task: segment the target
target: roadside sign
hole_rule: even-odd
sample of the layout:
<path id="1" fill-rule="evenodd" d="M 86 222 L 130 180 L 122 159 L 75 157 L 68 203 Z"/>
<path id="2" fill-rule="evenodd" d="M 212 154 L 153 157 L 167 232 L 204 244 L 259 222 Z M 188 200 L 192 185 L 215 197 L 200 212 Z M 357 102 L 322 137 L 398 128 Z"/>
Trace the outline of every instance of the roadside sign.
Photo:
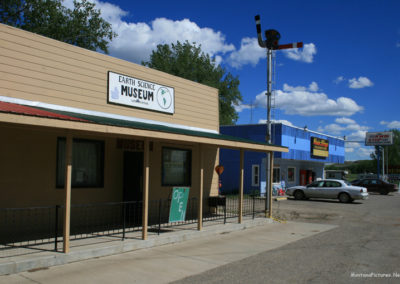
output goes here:
<path id="1" fill-rule="evenodd" d="M 172 190 L 172 197 L 171 201 L 169 218 L 169 222 L 174 222 L 185 221 L 186 212 L 187 204 L 189 193 L 189 188 L 187 187 L 174 187 Z"/>
<path id="2" fill-rule="evenodd" d="M 366 133 L 365 144 L 367 146 L 375 146 L 392 145 L 393 143 L 393 132 L 368 132 Z"/>

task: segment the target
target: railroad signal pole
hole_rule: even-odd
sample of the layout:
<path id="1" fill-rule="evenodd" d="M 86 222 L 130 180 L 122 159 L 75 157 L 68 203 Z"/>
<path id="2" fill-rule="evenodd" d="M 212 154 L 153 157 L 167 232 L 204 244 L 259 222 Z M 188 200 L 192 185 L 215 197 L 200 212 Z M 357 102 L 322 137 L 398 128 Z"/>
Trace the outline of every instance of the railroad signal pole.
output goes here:
<path id="1" fill-rule="evenodd" d="M 270 29 L 265 31 L 265 36 L 266 40 L 263 40 L 261 30 L 260 16 L 256 14 L 255 18 L 257 31 L 258 42 L 261 48 L 266 48 L 267 54 L 267 117 L 267 125 L 266 142 L 271 144 L 271 107 L 272 85 L 272 50 L 279 50 L 295 48 L 299 48 L 303 47 L 303 43 L 301 42 L 280 45 L 279 41 L 281 37 L 280 33 L 276 30 Z M 270 167 L 270 154 L 268 152 L 266 162 L 267 179 L 266 186 L 266 202 L 265 209 L 268 213 L 271 218 L 271 202 L 272 184 L 271 179 L 272 179 Z"/>

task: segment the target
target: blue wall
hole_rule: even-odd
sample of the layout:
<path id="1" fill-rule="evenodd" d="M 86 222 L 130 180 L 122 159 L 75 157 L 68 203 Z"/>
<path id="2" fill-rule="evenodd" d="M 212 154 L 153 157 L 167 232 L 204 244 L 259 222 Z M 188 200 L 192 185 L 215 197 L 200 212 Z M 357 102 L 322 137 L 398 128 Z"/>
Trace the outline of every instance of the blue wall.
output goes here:
<path id="1" fill-rule="evenodd" d="M 272 144 L 288 147 L 290 152 L 286 153 L 276 152 L 274 156 L 275 161 L 280 164 L 281 172 L 285 172 L 288 166 L 295 166 L 296 170 L 296 184 L 300 183 L 298 171 L 302 168 L 307 169 L 311 169 L 316 172 L 319 177 L 322 177 L 324 163 L 344 163 L 344 141 L 336 138 L 298 128 L 280 124 L 273 124 L 271 129 L 272 133 Z M 239 180 L 239 172 L 240 152 L 236 150 L 220 149 L 220 162 L 225 168 L 224 172 L 221 176 L 222 186 L 222 193 L 238 192 Z M 254 125 L 220 126 L 220 133 L 228 135 L 250 139 L 256 141 L 265 141 L 266 131 L 266 124 L 257 124 Z M 252 165 L 259 165 L 260 171 L 260 183 L 266 180 L 264 172 L 266 168 L 262 164 L 262 159 L 266 157 L 266 153 L 252 152 L 245 152 L 244 167 L 245 171 L 244 180 L 244 189 L 245 193 L 250 193 L 255 190 L 261 190 L 260 186 L 256 187 L 252 187 Z M 318 137 L 329 141 L 329 157 L 321 159 L 311 156 L 311 137 Z"/>

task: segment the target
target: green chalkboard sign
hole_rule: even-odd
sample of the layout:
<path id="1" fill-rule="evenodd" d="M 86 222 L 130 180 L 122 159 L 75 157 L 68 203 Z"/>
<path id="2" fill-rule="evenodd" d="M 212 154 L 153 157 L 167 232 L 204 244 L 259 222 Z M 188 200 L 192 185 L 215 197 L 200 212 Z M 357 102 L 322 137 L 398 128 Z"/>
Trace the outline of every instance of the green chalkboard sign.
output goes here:
<path id="1" fill-rule="evenodd" d="M 174 222 L 185 221 L 185 219 L 187 204 L 189 193 L 189 188 L 187 187 L 174 187 L 172 190 L 172 196 L 170 210 L 169 218 L 169 222 Z"/>

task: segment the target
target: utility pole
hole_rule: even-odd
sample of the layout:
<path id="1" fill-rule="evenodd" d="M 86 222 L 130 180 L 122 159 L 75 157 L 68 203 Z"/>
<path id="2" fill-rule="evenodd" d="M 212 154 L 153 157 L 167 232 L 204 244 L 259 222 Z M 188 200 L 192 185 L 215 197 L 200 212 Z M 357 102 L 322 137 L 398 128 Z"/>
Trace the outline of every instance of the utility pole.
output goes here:
<path id="1" fill-rule="evenodd" d="M 266 40 L 263 40 L 261 33 L 261 29 L 260 16 L 256 15 L 255 17 L 257 33 L 259 47 L 266 48 L 267 54 L 267 117 L 267 123 L 266 142 L 271 144 L 271 107 L 272 85 L 272 50 L 277 50 L 293 48 L 300 48 L 304 46 L 302 42 L 280 45 L 279 46 L 279 41 L 281 36 L 279 32 L 275 30 L 271 29 L 265 31 Z M 266 164 L 266 198 L 265 211 L 268 212 L 269 217 L 271 217 L 271 195 L 272 191 L 271 184 L 272 184 L 271 179 L 272 179 L 270 165 L 270 155 L 273 153 L 267 153 Z"/>

